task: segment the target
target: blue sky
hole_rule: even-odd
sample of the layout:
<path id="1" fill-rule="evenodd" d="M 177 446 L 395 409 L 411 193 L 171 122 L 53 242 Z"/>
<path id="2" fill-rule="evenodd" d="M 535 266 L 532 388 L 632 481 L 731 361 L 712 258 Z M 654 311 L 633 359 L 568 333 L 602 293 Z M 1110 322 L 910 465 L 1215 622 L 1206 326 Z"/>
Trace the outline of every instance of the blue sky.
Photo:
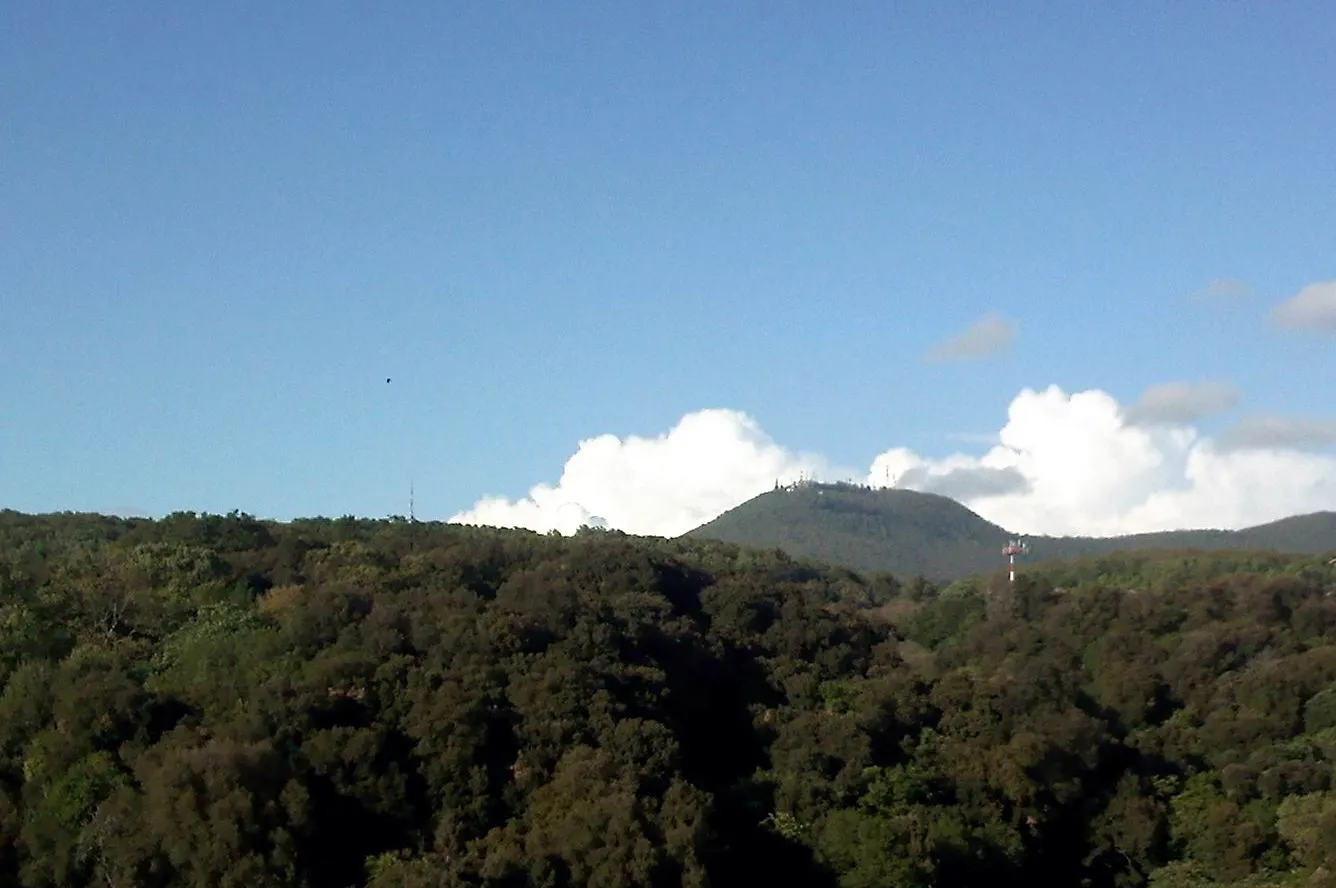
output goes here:
<path id="1" fill-rule="evenodd" d="M 520 498 L 535 484 L 555 482 L 580 440 L 599 434 L 655 436 L 704 407 L 743 410 L 782 446 L 862 469 L 892 446 L 937 458 L 964 446 L 955 435 L 996 434 L 1022 388 L 1099 389 L 1128 404 L 1149 386 L 1176 380 L 1224 380 L 1239 390 L 1238 414 L 1329 417 L 1336 356 L 1331 337 L 1267 323 L 1268 311 L 1311 284 L 1336 279 L 1336 85 L 1330 51 L 1336 11 L 1329 3 L 987 4 L 405 4 L 389 12 L 357 4 L 9 4 L 0 21 L 0 507 L 47 510 L 245 511 L 272 516 L 403 513 L 411 476 L 420 514 L 444 518 L 489 493 Z M 924 352 L 992 311 L 1015 325 L 1014 347 L 985 361 L 925 362 Z M 1241 298 L 1193 299 L 1215 278 L 1247 282 Z"/>

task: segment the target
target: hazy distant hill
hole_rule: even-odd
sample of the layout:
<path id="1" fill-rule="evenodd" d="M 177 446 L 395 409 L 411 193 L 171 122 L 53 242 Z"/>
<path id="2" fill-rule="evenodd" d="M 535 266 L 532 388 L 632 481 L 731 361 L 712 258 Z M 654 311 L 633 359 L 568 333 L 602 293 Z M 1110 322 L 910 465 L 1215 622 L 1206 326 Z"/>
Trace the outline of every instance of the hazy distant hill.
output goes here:
<path id="1" fill-rule="evenodd" d="M 1003 567 L 1001 548 L 1015 534 L 980 517 L 962 504 L 939 495 L 892 489 L 871 490 L 850 485 L 808 485 L 764 493 L 685 535 L 755 547 L 779 548 L 796 557 L 811 558 L 864 571 L 885 571 L 904 576 L 919 574 L 937 580 L 949 580 Z M 1336 512 L 1321 512 L 1287 519 L 1238 531 L 1192 530 L 1107 538 L 1030 536 L 1031 560 L 1069 558 L 1140 549 L 1269 549 L 1300 553 L 1320 553 L 1336 549 Z"/>

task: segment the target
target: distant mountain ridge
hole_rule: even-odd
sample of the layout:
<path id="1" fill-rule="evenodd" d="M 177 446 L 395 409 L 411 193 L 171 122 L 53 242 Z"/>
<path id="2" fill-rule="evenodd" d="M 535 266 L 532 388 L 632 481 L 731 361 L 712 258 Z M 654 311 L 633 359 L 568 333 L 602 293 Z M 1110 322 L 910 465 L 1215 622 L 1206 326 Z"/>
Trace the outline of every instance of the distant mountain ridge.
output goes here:
<path id="1" fill-rule="evenodd" d="M 809 558 L 866 572 L 883 571 L 906 576 L 919 574 L 937 581 L 948 581 L 1001 568 L 1005 562 L 1000 549 L 1018 535 L 988 521 L 956 501 L 940 495 L 899 489 L 872 489 L 846 484 L 807 484 L 767 491 L 684 535 L 754 547 L 781 549 L 795 557 Z M 1029 561 L 1046 561 L 1139 550 L 1272 550 L 1312 555 L 1336 549 L 1336 512 L 1316 512 L 1239 530 L 1188 530 L 1109 537 L 1068 537 L 1024 536 L 1031 548 Z"/>

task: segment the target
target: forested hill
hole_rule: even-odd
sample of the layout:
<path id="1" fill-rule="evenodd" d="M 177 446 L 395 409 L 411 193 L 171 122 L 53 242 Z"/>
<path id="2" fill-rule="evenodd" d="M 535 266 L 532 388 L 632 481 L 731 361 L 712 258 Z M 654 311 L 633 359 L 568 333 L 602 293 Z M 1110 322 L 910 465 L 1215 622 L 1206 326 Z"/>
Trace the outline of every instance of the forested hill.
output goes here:
<path id="1" fill-rule="evenodd" d="M 238 514 L 148 521 L 0 513 L 0 886 L 563 887 L 991 885 L 1252 886 L 1330 886 L 1336 857 L 1336 573 L 1317 557 L 1121 555 L 1023 573 L 1014 588 L 870 578 L 708 540 L 642 540 L 600 531 L 567 538 L 453 526 L 347 520 L 266 524 Z"/>
<path id="2" fill-rule="evenodd" d="M 850 485 L 806 485 L 764 493 L 688 533 L 689 537 L 725 541 L 752 547 L 779 548 L 795 556 L 845 566 L 862 571 L 883 571 L 906 575 L 921 574 L 942 582 L 998 569 L 1004 564 L 999 551 L 1015 534 L 978 516 L 958 502 L 939 495 L 894 489 L 871 489 Z M 1320 512 L 1237 531 L 1194 530 L 1103 538 L 1027 536 L 1034 559 L 1065 559 L 1139 549 L 1192 550 L 1273 550 L 1311 554 L 1336 550 L 1336 512 Z"/>

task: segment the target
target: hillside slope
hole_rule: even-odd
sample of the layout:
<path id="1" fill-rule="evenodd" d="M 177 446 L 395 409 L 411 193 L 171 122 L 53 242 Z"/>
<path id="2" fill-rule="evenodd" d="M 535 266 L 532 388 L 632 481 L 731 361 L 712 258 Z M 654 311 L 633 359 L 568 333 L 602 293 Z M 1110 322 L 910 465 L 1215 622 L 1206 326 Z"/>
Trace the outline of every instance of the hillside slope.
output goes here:
<path id="1" fill-rule="evenodd" d="M 440 524 L 350 519 L 262 522 L 245 515 L 175 515 L 160 521 L 0 512 L 0 886 L 299 888 L 648 888 L 750 885 L 817 888 L 1048 885 L 1100 888 L 1320 888 L 1336 867 L 1336 573 L 1317 556 L 1112 556 L 1064 566 L 1061 578 L 1029 570 L 1014 586 L 900 584 L 726 543 L 591 531 L 567 537 Z M 899 521 L 932 537 L 968 529 L 941 503 L 897 496 Z"/>
<path id="2" fill-rule="evenodd" d="M 866 490 L 843 485 L 809 485 L 790 490 L 782 489 L 760 495 L 686 535 L 692 537 L 718 540 L 746 546 L 781 549 L 795 557 L 810 558 L 863 571 L 886 571 L 905 576 L 918 574 L 942 578 L 979 572 L 998 566 L 1000 549 L 1008 539 L 1008 532 L 948 498 L 906 490 Z"/>
<path id="3" fill-rule="evenodd" d="M 717 540 L 752 547 L 781 549 L 795 557 L 809 558 L 862 571 L 885 571 L 904 576 L 919 574 L 942 582 L 1002 567 L 1001 547 L 1015 534 L 980 517 L 960 503 L 940 495 L 893 489 L 872 490 L 848 485 L 807 485 L 764 493 L 688 533 L 688 537 Z M 1323 512 L 1286 519 L 1237 531 L 1193 530 L 1110 537 L 1027 537 L 1033 558 L 1046 561 L 1148 549 L 1267 550 L 1314 554 L 1336 549 L 1336 512 Z"/>

